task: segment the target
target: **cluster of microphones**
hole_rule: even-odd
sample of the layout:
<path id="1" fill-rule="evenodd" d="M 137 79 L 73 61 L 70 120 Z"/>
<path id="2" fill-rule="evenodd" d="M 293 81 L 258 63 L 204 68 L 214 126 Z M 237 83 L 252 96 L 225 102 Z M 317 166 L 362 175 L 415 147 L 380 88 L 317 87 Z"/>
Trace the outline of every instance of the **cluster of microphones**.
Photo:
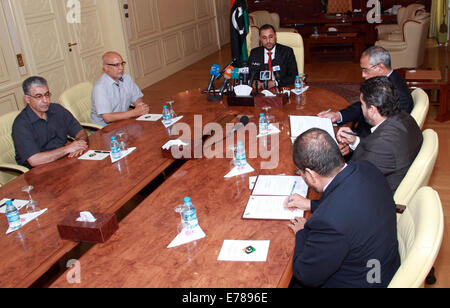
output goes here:
<path id="1" fill-rule="evenodd" d="M 273 66 L 272 73 L 268 68 L 268 64 L 257 64 L 253 63 L 249 67 L 248 63 L 244 62 L 241 68 L 232 66 L 237 61 L 233 60 L 222 70 L 220 70 L 220 66 L 216 64 L 213 64 L 210 71 L 210 76 L 211 76 L 206 93 L 208 94 L 212 93 L 213 94 L 208 96 L 208 100 L 220 100 L 225 93 L 228 94 L 232 92 L 234 87 L 238 85 L 246 85 L 254 88 L 255 92 L 255 96 L 258 92 L 258 81 L 264 83 L 264 89 L 268 89 L 269 80 L 276 80 L 278 85 L 280 85 L 280 66 Z M 215 82 L 221 79 L 223 76 L 224 80 L 220 89 L 216 90 L 215 86 Z M 257 86 L 254 86 L 255 82 Z M 280 86 L 279 91 L 281 92 Z"/>

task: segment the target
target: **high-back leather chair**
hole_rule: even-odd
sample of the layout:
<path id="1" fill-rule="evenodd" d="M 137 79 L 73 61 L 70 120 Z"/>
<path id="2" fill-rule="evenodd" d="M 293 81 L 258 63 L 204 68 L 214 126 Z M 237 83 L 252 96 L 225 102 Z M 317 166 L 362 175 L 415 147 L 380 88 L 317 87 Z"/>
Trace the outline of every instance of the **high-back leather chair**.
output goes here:
<path id="1" fill-rule="evenodd" d="M 438 154 L 439 146 L 438 136 L 435 131 L 431 129 L 428 129 L 423 132 L 423 142 L 420 150 L 410 167 L 408 171 L 396 190 L 394 197 L 396 204 L 407 205 L 413 196 L 419 188 L 428 185 Z"/>
<path id="2" fill-rule="evenodd" d="M 429 107 L 429 98 L 427 94 L 424 90 L 418 88 L 411 92 L 411 94 L 414 102 L 414 106 L 412 112 L 411 110 L 411 115 L 416 121 L 421 130 L 422 129 L 428 113 Z"/>
<path id="3" fill-rule="evenodd" d="M 397 17 L 397 24 L 382 24 L 375 27 L 378 33 L 378 40 L 401 40 L 401 37 L 403 25 L 408 19 L 413 19 L 419 12 L 421 13 L 425 12 L 425 6 L 422 4 L 413 3 L 406 7 L 402 7 L 398 10 Z M 396 39 L 397 36 L 400 39 Z"/>
<path id="4" fill-rule="evenodd" d="M 352 2 L 352 0 L 328 0 L 327 10 L 327 14 L 345 13 L 349 11 L 353 11 Z"/>
<path id="5" fill-rule="evenodd" d="M 92 108 L 92 100 L 91 98 L 93 86 L 91 82 L 82 82 L 68 89 L 61 94 L 60 99 L 60 104 L 62 105 L 73 114 L 74 117 L 79 121 L 83 128 L 91 130 L 98 130 L 103 128 L 99 125 L 90 123 L 91 112 Z"/>
<path id="6" fill-rule="evenodd" d="M 297 32 L 295 28 L 288 28 L 280 27 L 280 18 L 278 13 L 271 13 L 265 10 L 260 10 L 249 13 L 249 20 L 250 26 L 254 26 L 258 28 L 258 29 L 262 26 L 266 24 L 270 24 L 271 25 L 275 28 L 276 32 Z"/>
<path id="7" fill-rule="evenodd" d="M 421 187 L 417 192 L 409 203 L 405 211 L 401 214 L 397 224 L 397 233 L 401 263 L 399 268 L 388 286 L 390 288 L 414 288 L 423 287 L 425 279 L 432 268 L 439 251 L 442 242 L 444 225 L 442 205 L 439 196 L 436 191 L 429 187 Z"/>
<path id="8" fill-rule="evenodd" d="M 259 39 L 259 29 L 255 26 L 250 26 L 249 28 L 249 32 L 246 39 L 247 43 L 247 47 L 248 55 L 250 55 L 251 50 L 254 48 L 259 47 L 260 44 Z"/>
<path id="9" fill-rule="evenodd" d="M 380 40 L 375 43 L 375 45 L 381 46 L 388 50 L 391 56 L 392 67 L 393 69 L 402 68 L 416 68 L 422 65 L 424 60 L 425 45 L 428 35 L 428 31 L 430 23 L 430 17 L 429 13 L 422 13 L 417 15 L 413 19 L 409 19 L 403 24 L 401 40 Z"/>
<path id="10" fill-rule="evenodd" d="M 20 111 L 14 111 L 7 114 L 0 116 L 0 149 L 1 147 L 0 156 L 0 184 L 5 184 L 16 177 L 23 173 L 27 172 L 29 169 L 26 168 L 17 164 L 15 158 L 15 149 L 13 140 L 11 135 L 12 133 L 12 126 L 16 117 L 17 117 Z"/>
<path id="11" fill-rule="evenodd" d="M 300 34 L 298 33 L 281 32 L 277 33 L 277 41 L 278 43 L 292 48 L 296 59 L 298 72 L 299 74 L 303 74 L 304 72 L 304 49 L 303 40 Z"/>

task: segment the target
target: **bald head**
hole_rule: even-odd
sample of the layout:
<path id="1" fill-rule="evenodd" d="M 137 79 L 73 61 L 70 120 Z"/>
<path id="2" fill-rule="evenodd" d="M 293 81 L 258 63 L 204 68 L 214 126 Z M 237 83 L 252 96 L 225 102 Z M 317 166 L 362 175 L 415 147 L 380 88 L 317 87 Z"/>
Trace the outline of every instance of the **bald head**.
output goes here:
<path id="1" fill-rule="evenodd" d="M 123 77 L 124 73 L 124 69 L 125 63 L 122 58 L 121 55 L 116 52 L 108 52 L 103 55 L 102 59 L 103 63 L 103 69 L 106 74 L 110 77 L 116 81 Z"/>

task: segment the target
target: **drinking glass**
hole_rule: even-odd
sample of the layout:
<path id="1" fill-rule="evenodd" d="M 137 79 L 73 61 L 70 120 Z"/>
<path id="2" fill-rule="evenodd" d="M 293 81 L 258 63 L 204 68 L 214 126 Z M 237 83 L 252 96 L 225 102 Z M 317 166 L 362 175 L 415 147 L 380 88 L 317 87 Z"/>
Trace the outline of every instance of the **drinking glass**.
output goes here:
<path id="1" fill-rule="evenodd" d="M 261 108 L 265 111 L 265 118 L 266 116 L 268 126 L 269 126 L 271 122 L 272 124 L 274 121 L 274 117 L 270 116 L 269 113 L 269 112 L 271 108 L 271 106 L 265 106 Z"/>
<path id="2" fill-rule="evenodd" d="M 177 227 L 177 232 L 180 233 L 181 233 L 184 228 L 184 219 L 183 215 L 184 211 L 184 204 L 178 204 L 174 209 L 174 211 L 180 214 L 180 222 Z"/>
<path id="3" fill-rule="evenodd" d="M 117 140 L 119 143 L 119 147 L 120 145 L 121 152 L 125 152 L 127 149 L 127 141 L 128 137 L 127 133 L 123 131 L 119 131 L 118 133 L 117 131 Z"/>
<path id="4" fill-rule="evenodd" d="M 34 188 L 32 185 L 29 185 L 22 188 L 23 193 L 24 192 L 27 192 L 29 197 L 29 201 L 27 204 L 26 209 L 28 213 L 33 213 L 41 210 L 39 209 L 38 205 L 38 202 L 37 202 L 32 199 L 31 192 Z"/>
<path id="5" fill-rule="evenodd" d="M 177 116 L 173 108 L 173 104 L 176 102 L 173 100 L 169 101 L 167 103 L 170 107 L 169 106 L 169 111 L 172 119 L 176 118 Z"/>
<path id="6" fill-rule="evenodd" d="M 302 90 L 304 86 L 305 86 L 306 82 L 307 75 L 305 74 L 301 74 L 299 75 L 302 85 Z"/>

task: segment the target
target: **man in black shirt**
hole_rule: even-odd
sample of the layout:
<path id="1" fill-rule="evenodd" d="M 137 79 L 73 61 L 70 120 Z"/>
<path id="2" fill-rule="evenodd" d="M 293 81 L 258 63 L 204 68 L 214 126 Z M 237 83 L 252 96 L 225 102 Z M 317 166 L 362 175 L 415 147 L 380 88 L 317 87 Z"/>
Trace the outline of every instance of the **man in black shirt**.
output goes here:
<path id="1" fill-rule="evenodd" d="M 16 152 L 16 159 L 17 163 L 29 168 L 52 162 L 64 156 L 75 157 L 79 156 L 87 149 L 88 136 L 79 123 L 70 112 L 60 105 L 50 103 L 51 94 L 48 87 L 47 81 L 41 77 L 31 77 L 23 82 L 24 99 L 28 106 L 18 115 L 13 124 L 12 135 Z M 67 135 L 75 139 L 72 143 L 67 144 Z"/>

